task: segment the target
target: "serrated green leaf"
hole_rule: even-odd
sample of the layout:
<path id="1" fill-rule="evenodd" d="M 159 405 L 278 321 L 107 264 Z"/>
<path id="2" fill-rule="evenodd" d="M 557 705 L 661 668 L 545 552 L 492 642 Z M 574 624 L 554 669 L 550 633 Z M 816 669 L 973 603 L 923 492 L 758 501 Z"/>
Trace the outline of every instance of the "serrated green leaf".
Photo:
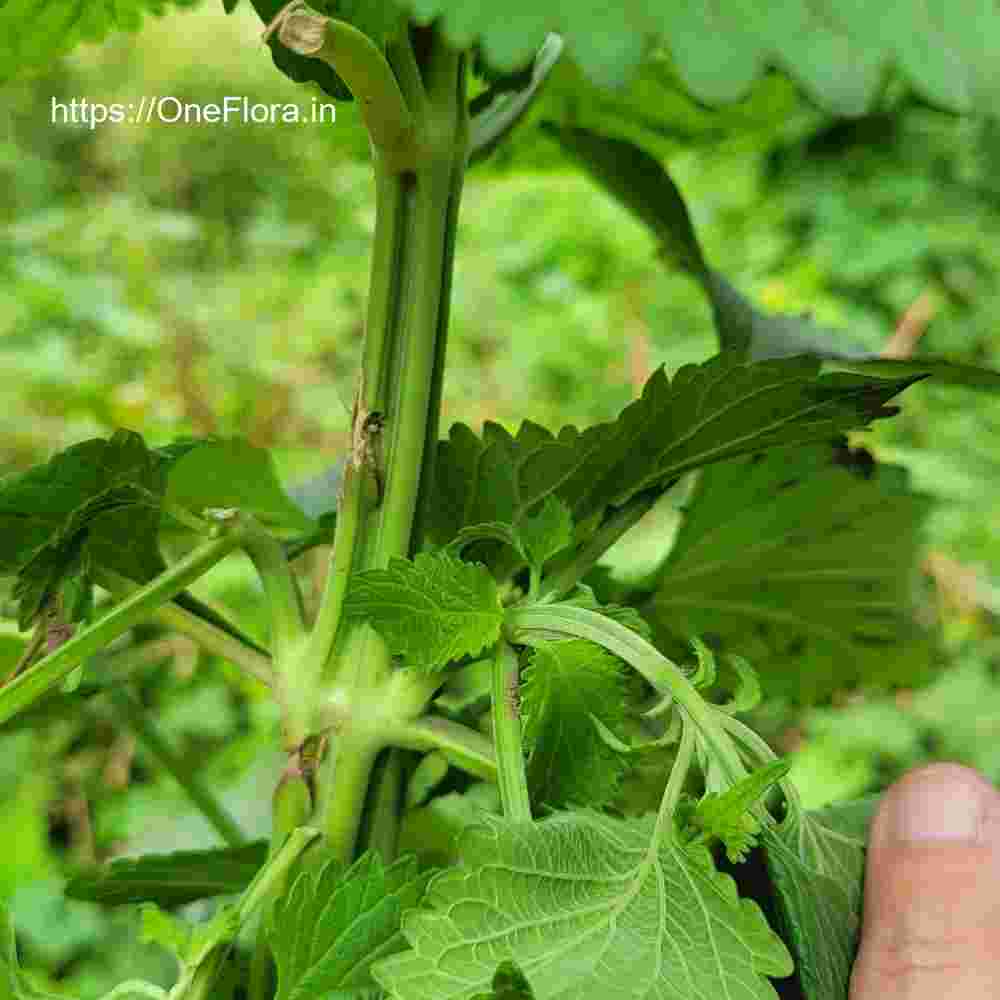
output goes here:
<path id="1" fill-rule="evenodd" d="M 290 868 L 299 863 L 304 850 L 320 835 L 318 829 L 299 827 L 292 831 L 278 850 L 271 855 L 236 904 L 221 906 L 208 921 L 193 925 L 188 924 L 163 911 L 154 903 L 142 904 L 142 936 L 144 940 L 159 944 L 176 957 L 180 966 L 180 975 L 170 994 L 171 1000 L 197 1000 L 209 996 L 225 996 L 231 993 L 231 982 L 225 982 L 225 991 L 219 982 L 227 952 L 244 924 L 264 902 L 272 899 L 287 877 Z"/>
<path id="2" fill-rule="evenodd" d="M 145 583 L 165 567 L 156 540 L 160 516 L 159 503 L 165 487 L 166 458 L 148 449 L 140 435 L 120 429 L 109 440 L 95 439 L 77 444 L 19 476 L 6 479 L 0 488 L 0 574 L 18 574 L 13 596 L 19 601 L 19 627 L 25 631 L 39 616 L 43 607 L 58 591 L 70 623 L 84 619 L 89 603 L 91 565 L 98 565 Z"/>
<path id="3" fill-rule="evenodd" d="M 535 514 L 522 518 L 517 527 L 524 551 L 530 562 L 540 570 L 549 559 L 569 546 L 573 540 L 573 520 L 569 508 L 561 500 L 550 494 L 545 499 L 540 510 Z"/>
<path id="4" fill-rule="evenodd" d="M 268 526 L 290 532 L 307 532 L 315 530 L 317 526 L 290 498 L 278 480 L 270 454 L 240 438 L 208 441 L 190 450 L 176 461 L 170 470 L 166 494 L 167 500 L 198 513 L 209 507 L 235 507 L 253 516 Z"/>
<path id="5" fill-rule="evenodd" d="M 783 924 L 783 937 L 790 943 L 805 1000 L 842 1000 L 846 996 L 859 934 L 867 828 L 877 803 L 877 797 L 832 806 L 818 812 L 792 812 L 776 830 L 764 830 L 762 841 Z"/>
<path id="6" fill-rule="evenodd" d="M 452 428 L 450 439 L 439 444 L 437 493 L 432 508 L 431 537 L 444 546 L 466 525 L 497 521 L 515 525 L 536 505 L 552 494 L 565 502 L 577 523 L 602 514 L 609 506 L 619 506 L 644 489 L 670 485 L 685 472 L 729 458 L 774 447 L 828 440 L 840 432 L 895 413 L 884 404 L 915 380 L 878 380 L 838 373 L 819 376 L 820 360 L 808 356 L 745 364 L 731 355 L 720 355 L 702 364 L 683 366 L 670 381 L 662 367 L 647 382 L 641 397 L 627 407 L 615 422 L 595 425 L 583 431 L 568 425 L 556 435 L 526 420 L 514 437 L 497 424 L 486 422 L 481 439 L 461 424 Z"/>
<path id="7" fill-rule="evenodd" d="M 64 893 L 69 897 L 111 905 L 151 901 L 165 908 L 212 896 L 235 894 L 244 891 L 267 859 L 268 846 L 266 841 L 259 841 L 245 846 L 117 859 L 95 872 L 77 876 L 68 883 Z"/>
<path id="8" fill-rule="evenodd" d="M 592 713 L 614 733 L 623 723 L 626 692 L 622 661 L 595 644 L 581 640 L 541 642 L 533 647 L 520 684 L 523 744 L 528 753 L 527 776 L 532 801 L 558 808 L 573 804 L 600 807 L 614 797 L 626 766 L 622 758 L 601 738 L 588 713 Z"/>
<path id="9" fill-rule="evenodd" d="M 728 859 L 734 863 L 742 862 L 756 843 L 761 824 L 747 811 L 760 800 L 768 788 L 789 772 L 791 761 L 778 760 L 757 769 L 723 792 L 709 792 L 699 800 L 686 821 L 698 834 L 699 839 L 715 837 L 725 843 Z"/>
<path id="10" fill-rule="evenodd" d="M 290 891 L 276 903 L 267 929 L 278 970 L 278 1000 L 309 1000 L 317 996 L 356 997 L 375 987 L 370 974 L 371 964 L 406 947 L 399 929 L 402 913 L 419 905 L 433 871 L 419 873 L 415 857 L 402 857 L 386 868 L 377 853 L 368 851 L 345 871 L 342 863 L 334 857 L 299 874 Z"/>
<path id="11" fill-rule="evenodd" d="M 928 99 L 954 110 L 993 113 L 1000 102 L 1000 82 L 995 74 L 993 56 L 1000 42 L 1000 14 L 990 0 L 960 0 L 957 8 L 941 0 L 906 0 L 876 8 L 859 0 L 757 4 L 744 0 L 721 6 L 702 0 L 679 4 L 647 0 L 630 0 L 614 5 L 566 4 L 559 0 L 518 0 L 502 5 L 464 0 L 405 0 L 405 5 L 422 24 L 440 17 L 446 39 L 461 49 L 479 42 L 488 61 L 499 70 L 512 70 L 526 64 L 550 30 L 564 35 L 570 55 L 592 81 L 604 87 L 617 87 L 632 77 L 650 49 L 660 45 L 669 49 L 680 76 L 690 93 L 703 103 L 716 104 L 742 99 L 773 65 L 785 70 L 816 102 L 837 115 L 858 115 L 869 109 L 888 70 L 895 69 Z"/>
<path id="12" fill-rule="evenodd" d="M 86 3 L 78 3 L 71 0 L 6 0 L 0 6 L 0 84 L 5 83 L 23 71 L 49 64 L 81 42 L 97 42 L 116 31 L 136 31 L 147 13 L 161 14 L 170 4 L 162 0 L 90 0 Z M 190 6 L 190 0 L 175 0 L 175 6 Z"/>
<path id="13" fill-rule="evenodd" d="M 874 466 L 869 455 L 836 445 L 753 457 L 719 465 L 703 473 L 656 591 L 642 610 L 656 628 L 681 640 L 692 634 L 708 635 L 728 649 L 741 651 L 756 668 L 769 695 L 778 691 L 807 704 L 860 679 L 870 683 L 889 682 L 898 675 L 915 683 L 930 670 L 931 636 L 923 636 L 910 619 L 913 577 L 918 563 L 921 525 L 931 506 L 927 497 L 910 493 L 905 470 L 891 466 Z"/>
<path id="14" fill-rule="evenodd" d="M 462 866 L 437 875 L 428 888 L 429 909 L 414 910 L 403 919 L 403 931 L 413 949 L 379 963 L 372 969 L 375 979 L 400 1000 L 456 1000 L 489 988 L 498 963 L 513 960 L 523 972 L 537 1000 L 656 1000 L 695 995 L 717 996 L 722 1000 L 777 1000 L 767 976 L 783 977 L 792 973 L 792 958 L 753 900 L 738 898 L 733 879 L 716 871 L 706 848 L 685 849 L 666 831 L 657 831 L 655 817 L 624 821 L 588 810 L 556 814 L 539 822 L 517 824 L 488 815 L 464 833 L 461 845 Z"/>
<path id="15" fill-rule="evenodd" d="M 344 606 L 345 618 L 369 623 L 386 641 L 392 654 L 403 658 L 404 665 L 425 670 L 441 669 L 451 660 L 478 653 L 498 640 L 503 619 L 503 609 L 495 582 L 483 566 L 463 562 L 446 552 L 420 553 L 411 561 L 392 557 L 386 570 L 368 570 L 352 575 Z"/>

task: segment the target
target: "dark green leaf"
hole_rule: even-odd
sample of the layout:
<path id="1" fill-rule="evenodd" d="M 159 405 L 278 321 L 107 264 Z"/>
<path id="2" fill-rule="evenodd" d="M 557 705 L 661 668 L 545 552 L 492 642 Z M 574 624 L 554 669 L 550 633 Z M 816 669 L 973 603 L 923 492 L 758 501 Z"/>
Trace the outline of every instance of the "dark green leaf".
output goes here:
<path id="1" fill-rule="evenodd" d="M 898 377 L 927 374 L 936 382 L 964 387 L 1000 391 L 1000 372 L 976 366 L 949 361 L 945 359 L 917 357 L 909 359 L 894 359 L 874 358 L 840 362 L 829 366 L 866 375 L 885 377 Z"/>
<path id="2" fill-rule="evenodd" d="M 595 133 L 579 127 L 557 128 L 545 122 L 544 129 L 560 142 L 564 149 L 583 163 L 596 180 L 648 227 L 670 256 L 686 271 L 702 280 L 709 270 L 681 193 L 660 162 L 634 143 Z M 735 349 L 736 345 L 722 343 L 723 349 Z"/>
<path id="3" fill-rule="evenodd" d="M 484 994 L 478 994 L 472 1000 L 534 1000 L 534 996 L 526 979 L 515 963 L 510 961 L 505 961 L 499 965 L 493 979 L 491 992 Z"/>
<path id="4" fill-rule="evenodd" d="M 879 798 L 872 798 L 836 805 L 813 813 L 790 812 L 779 828 L 765 831 L 762 838 L 783 926 L 783 938 L 790 943 L 805 1000 L 842 1000 L 847 994 L 851 968 L 855 957 L 859 930 L 867 827 Z"/>
<path id="5" fill-rule="evenodd" d="M 720 355 L 702 364 L 683 366 L 670 381 L 661 367 L 648 381 L 640 398 L 628 406 L 616 421 L 583 430 L 567 425 L 556 435 L 526 420 L 514 437 L 499 425 L 486 422 L 481 439 L 464 425 L 453 426 L 449 440 L 440 444 L 431 529 L 432 540 L 445 545 L 465 525 L 496 521 L 515 525 L 545 498 L 553 494 L 565 502 L 577 524 L 602 515 L 609 506 L 620 506 L 643 489 L 668 486 L 685 472 L 732 457 L 782 445 L 802 444 L 831 438 L 840 432 L 896 413 L 884 404 L 915 379 L 879 380 L 839 373 L 819 377 L 820 361 L 805 357 L 746 364 L 729 355 Z"/>
<path id="6" fill-rule="evenodd" d="M 807 355 L 838 362 L 830 367 L 881 377 L 904 377 L 908 375 L 930 375 L 943 383 L 1000 391 L 1000 372 L 937 358 L 906 360 L 882 359 L 854 341 L 843 332 L 814 323 L 810 317 L 763 313 L 733 287 L 726 277 L 708 266 L 680 191 L 659 160 L 633 142 L 574 127 L 557 128 L 550 125 L 546 129 L 587 168 L 594 178 L 651 230 L 670 260 L 698 281 L 710 300 L 721 348 L 753 361 Z"/>
<path id="7" fill-rule="evenodd" d="M 160 500 L 165 486 L 166 459 L 147 449 L 140 435 L 120 429 L 108 440 L 96 439 L 77 444 L 54 456 L 50 461 L 0 485 L 0 574 L 19 574 L 13 595 L 20 600 L 19 623 L 23 631 L 37 618 L 43 605 L 58 592 L 65 612 L 81 620 L 87 607 L 88 571 L 93 563 L 144 583 L 165 567 L 157 545 Z M 65 603 L 71 590 L 83 599 Z"/>
<path id="8" fill-rule="evenodd" d="M 267 859 L 268 847 L 265 840 L 239 847 L 171 853 L 113 860 L 102 869 L 75 877 L 67 886 L 65 892 L 68 897 L 112 905 L 151 901 L 163 907 L 172 907 L 207 897 L 240 893 L 247 887 Z"/>
<path id="9" fill-rule="evenodd" d="M 875 466 L 865 451 L 852 452 L 840 445 L 777 452 L 717 465 L 702 474 L 656 592 L 643 610 L 653 625 L 682 641 L 691 635 L 703 635 L 746 657 L 758 670 L 769 695 L 778 690 L 807 704 L 859 679 L 874 684 L 905 678 L 914 683 L 930 669 L 930 645 L 911 620 L 912 583 L 918 564 L 921 525 L 931 506 L 928 498 L 909 492 L 906 471 L 893 466 Z"/>
<path id="10" fill-rule="evenodd" d="M 598 808 L 613 799 L 626 767 L 625 761 L 601 737 L 590 717 L 591 713 L 615 734 L 623 722 L 626 696 L 623 662 L 594 643 L 583 640 L 538 642 L 531 651 L 520 688 L 524 746 L 528 754 L 527 778 L 532 801 L 561 809 L 572 803 Z"/>
<path id="11" fill-rule="evenodd" d="M 287 893 L 277 901 L 267 929 L 278 970 L 277 1000 L 310 1000 L 317 997 L 366 997 L 377 989 L 369 971 L 372 963 L 406 948 L 399 926 L 404 913 L 420 904 L 433 871 L 420 872 L 413 856 L 400 858 L 386 868 L 377 853 L 369 850 L 345 871 L 345 865 L 333 858 L 300 873 Z"/>

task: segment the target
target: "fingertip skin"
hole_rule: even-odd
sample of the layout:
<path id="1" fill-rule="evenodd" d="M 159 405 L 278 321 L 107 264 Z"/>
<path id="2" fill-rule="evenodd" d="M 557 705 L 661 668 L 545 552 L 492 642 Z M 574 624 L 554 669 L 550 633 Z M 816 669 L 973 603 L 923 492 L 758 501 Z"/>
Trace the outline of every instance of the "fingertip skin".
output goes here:
<path id="1" fill-rule="evenodd" d="M 867 861 L 861 942 L 851 979 L 850 1000 L 943 1000 L 946 996 L 972 1000 L 991 1000 L 1000 995 L 1000 796 L 984 777 L 972 769 L 949 763 L 937 763 L 911 771 L 889 789 L 873 822 Z M 973 804 L 979 798 L 981 812 L 973 826 L 974 838 L 945 836 L 950 830 L 969 831 L 949 810 L 959 813 Z"/>

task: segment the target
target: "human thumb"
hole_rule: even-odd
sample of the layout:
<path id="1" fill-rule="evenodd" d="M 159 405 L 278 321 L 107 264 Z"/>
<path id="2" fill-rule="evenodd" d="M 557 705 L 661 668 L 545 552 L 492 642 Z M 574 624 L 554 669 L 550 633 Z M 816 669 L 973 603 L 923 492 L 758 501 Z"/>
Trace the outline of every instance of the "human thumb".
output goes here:
<path id="1" fill-rule="evenodd" d="M 979 772 L 953 763 L 935 763 L 909 772 L 888 790 L 873 821 L 868 846 L 860 948 L 851 979 L 850 1000 L 940 1000 L 948 996 L 970 1000 L 986 1000 L 1000 996 L 1000 795 Z"/>

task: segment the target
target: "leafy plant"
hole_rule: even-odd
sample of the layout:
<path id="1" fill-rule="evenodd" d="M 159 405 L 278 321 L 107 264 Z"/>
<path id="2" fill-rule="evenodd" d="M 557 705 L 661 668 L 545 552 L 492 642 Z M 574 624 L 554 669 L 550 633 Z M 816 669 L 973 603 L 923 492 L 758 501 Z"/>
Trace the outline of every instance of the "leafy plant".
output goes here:
<path id="1" fill-rule="evenodd" d="M 729 12 L 631 1 L 623 12 L 524 0 L 501 8 L 439 0 L 340 0 L 321 7 L 253 0 L 278 69 L 339 99 L 355 98 L 370 137 L 378 203 L 366 335 L 343 470 L 305 491 L 284 489 L 266 453 L 237 438 L 185 439 L 154 448 L 132 430 L 74 445 L 29 471 L 0 480 L 0 572 L 14 579 L 12 616 L 33 635 L 0 691 L 0 724 L 107 695 L 228 843 L 218 851 L 138 858 L 72 880 L 70 895 L 106 902 L 145 902 L 145 934 L 177 955 L 180 975 L 169 994 L 149 983 L 125 983 L 108 996 L 192 999 L 244 990 L 254 1000 L 322 996 L 391 998 L 777 996 L 772 981 L 792 977 L 808 1000 L 843 998 L 856 945 L 869 800 L 809 813 L 766 740 L 737 718 L 777 691 L 810 703 L 847 684 L 909 682 L 928 673 L 935 636 L 912 616 L 910 585 L 927 499 L 910 491 L 905 473 L 849 446 L 846 435 L 897 413 L 893 400 L 922 377 L 995 392 L 1000 374 L 949 359 L 888 360 L 842 344 L 807 320 L 763 313 L 709 264 L 660 146 L 685 92 L 710 103 L 742 97 L 769 66 L 784 70 L 819 104 L 846 115 L 870 108 L 890 75 L 952 111 L 994 108 L 1000 15 L 981 5 L 937 18 L 935 4 L 897 3 L 889 13 L 802 3 Z M 455 425 L 443 441 L 438 430 L 457 219 L 465 171 L 532 117 L 655 234 L 664 262 L 691 276 L 708 296 L 721 353 L 671 374 L 658 369 L 617 419 L 587 427 Z M 176 756 L 127 689 L 130 659 L 113 671 L 99 653 L 148 622 L 183 634 L 271 689 L 288 764 L 274 791 L 271 845 L 250 844 L 206 786 Z M 81 39 L 134 24 L 139 7 L 8 1 L 0 7 L 3 73 L 36 65 Z M 694 478 L 682 526 L 665 561 L 643 580 L 619 580 L 599 560 L 666 496 Z M 270 633 L 262 645 L 188 588 L 237 549 L 248 554 L 263 588 Z M 295 560 L 332 540 L 324 591 L 315 613 L 307 609 Z M 12 997 L 39 996 L 20 969 L 10 919 L 0 908 L 0 972 Z M 246 982 L 236 983 L 226 957 L 253 915 L 259 924 Z M 238 893 L 195 928 L 157 908 Z M 725 864 L 763 868 L 772 899 L 742 895 Z M 423 829 L 445 870 L 398 848 Z M 638 774 L 658 808 L 635 807 L 622 784 Z M 579 98 L 602 93 L 600 111 L 578 112 Z"/>

